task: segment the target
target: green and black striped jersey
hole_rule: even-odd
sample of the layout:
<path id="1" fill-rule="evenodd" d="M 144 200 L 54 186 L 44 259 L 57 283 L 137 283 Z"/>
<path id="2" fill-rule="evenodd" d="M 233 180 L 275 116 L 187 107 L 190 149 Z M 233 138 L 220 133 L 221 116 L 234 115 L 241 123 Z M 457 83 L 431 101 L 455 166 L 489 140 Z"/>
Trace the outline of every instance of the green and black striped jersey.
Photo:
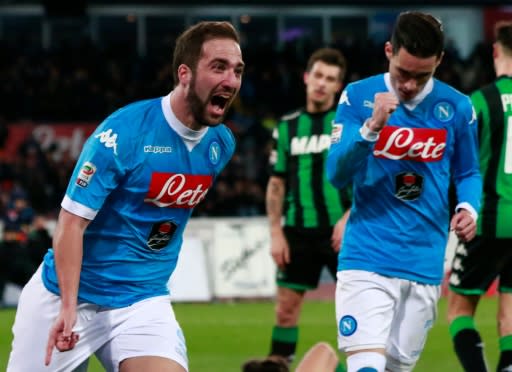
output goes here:
<path id="1" fill-rule="evenodd" d="M 483 199 L 478 224 L 478 234 L 491 237 L 506 238 L 512 237 L 512 78 L 503 76 L 492 83 L 474 92 L 471 97 L 478 118 L 480 154 L 480 165 L 483 181 Z"/>
<path id="2" fill-rule="evenodd" d="M 350 193 L 346 190 L 339 191 L 327 180 L 325 166 L 328 151 L 331 141 L 331 133 L 335 112 L 331 110 L 326 112 L 311 114 L 301 109 L 282 118 L 273 133 L 274 145 L 270 160 L 273 175 L 283 177 L 286 182 L 286 192 L 283 212 L 286 226 L 310 228 L 317 228 L 333 226 L 350 206 Z"/>

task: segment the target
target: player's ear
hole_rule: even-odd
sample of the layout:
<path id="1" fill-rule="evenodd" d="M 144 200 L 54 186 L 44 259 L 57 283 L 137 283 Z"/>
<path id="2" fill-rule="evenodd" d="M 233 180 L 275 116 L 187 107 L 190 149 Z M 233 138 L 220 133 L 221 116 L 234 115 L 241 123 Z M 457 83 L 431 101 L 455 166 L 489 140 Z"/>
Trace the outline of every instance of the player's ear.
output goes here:
<path id="1" fill-rule="evenodd" d="M 439 66 L 444 56 L 444 52 L 443 51 L 437 60 L 436 65 L 436 69 Z"/>
<path id="2" fill-rule="evenodd" d="M 306 86 L 308 83 L 309 72 L 307 71 L 305 71 L 303 75 L 303 81 Z"/>
<path id="3" fill-rule="evenodd" d="M 192 72 L 190 68 L 186 65 L 185 64 L 181 64 L 178 68 L 178 78 L 180 83 L 184 85 L 189 85 L 192 77 Z"/>
<path id="4" fill-rule="evenodd" d="M 388 60 L 390 60 L 392 58 L 393 54 L 393 47 L 390 41 L 386 42 L 384 48 L 385 54 Z"/>

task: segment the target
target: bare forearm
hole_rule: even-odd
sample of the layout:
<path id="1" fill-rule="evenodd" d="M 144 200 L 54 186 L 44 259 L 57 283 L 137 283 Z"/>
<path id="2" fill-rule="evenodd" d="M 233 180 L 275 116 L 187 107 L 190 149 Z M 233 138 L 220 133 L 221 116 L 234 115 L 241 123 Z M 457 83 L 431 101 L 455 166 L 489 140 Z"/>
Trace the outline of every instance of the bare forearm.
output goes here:
<path id="1" fill-rule="evenodd" d="M 283 206 L 285 191 L 285 187 L 284 180 L 277 177 L 272 176 L 269 180 L 267 187 L 266 194 L 266 207 L 267 215 L 269 219 L 271 230 L 277 229 L 281 229 L 281 219 L 283 210 Z"/>
<path id="2" fill-rule="evenodd" d="M 80 217 L 71 214 L 65 211 L 61 211 L 59 218 L 59 222 L 56 229 L 53 242 L 56 268 L 58 279 L 61 299 L 63 307 L 76 307 L 77 301 L 78 291 L 83 252 L 83 234 L 88 222 Z"/>

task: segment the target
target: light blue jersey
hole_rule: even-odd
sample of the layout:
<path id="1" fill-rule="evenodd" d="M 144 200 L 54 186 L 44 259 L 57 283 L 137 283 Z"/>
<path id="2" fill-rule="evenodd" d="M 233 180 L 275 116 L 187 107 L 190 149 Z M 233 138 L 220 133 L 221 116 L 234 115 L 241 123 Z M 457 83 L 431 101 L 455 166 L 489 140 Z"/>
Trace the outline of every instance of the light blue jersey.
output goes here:
<path id="1" fill-rule="evenodd" d="M 208 128 L 202 131 L 192 131 L 177 120 L 170 107 L 170 96 L 137 102 L 115 112 L 102 123 L 86 142 L 73 174 L 61 206 L 72 213 L 92 220 L 85 232 L 83 243 L 83 259 L 78 296 L 78 300 L 108 307 L 124 307 L 146 298 L 169 293 L 167 283 L 176 265 L 182 242 L 182 234 L 194 207 L 203 199 L 217 176 L 232 156 L 235 144 L 231 131 L 223 125 Z M 53 249 L 44 256 L 43 281 L 48 290 L 59 295 Z"/>
<path id="2" fill-rule="evenodd" d="M 340 98 L 327 163 L 327 174 L 332 183 L 339 188 L 353 182 L 354 199 L 339 258 L 338 270 L 364 270 L 427 284 L 439 284 L 443 276 L 443 264 L 449 228 L 449 209 L 448 190 L 451 179 L 455 183 L 459 206 L 471 210 L 476 217 L 479 207 L 482 183 L 478 167 L 477 130 L 476 118 L 469 98 L 447 85 L 435 79 L 431 79 L 413 102 L 401 103 L 392 115 L 376 141 L 364 139 L 360 131 L 364 122 L 372 116 L 375 93 L 393 91 L 388 74 L 381 74 L 348 85 Z"/>

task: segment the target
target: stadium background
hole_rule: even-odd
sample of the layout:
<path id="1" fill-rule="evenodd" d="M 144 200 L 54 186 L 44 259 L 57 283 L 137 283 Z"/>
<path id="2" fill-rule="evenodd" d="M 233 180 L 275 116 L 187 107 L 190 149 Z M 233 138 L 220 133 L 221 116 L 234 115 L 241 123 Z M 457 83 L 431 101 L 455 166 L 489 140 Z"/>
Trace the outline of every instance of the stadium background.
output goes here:
<path id="1" fill-rule="evenodd" d="M 136 99 L 165 95 L 172 88 L 171 54 L 175 38 L 187 26 L 201 20 L 231 20 L 241 32 L 243 53 L 247 68 L 239 97 L 226 122 L 238 138 L 237 152 L 212 191 L 194 214 L 203 223 L 240 232 L 244 237 L 230 242 L 231 255 L 244 258 L 243 264 L 256 277 L 263 274 L 266 281 L 270 264 L 260 244 L 256 254 L 236 242 L 255 240 L 262 233 L 248 230 L 264 214 L 264 189 L 269 174 L 266 166 L 270 146 L 270 133 L 279 116 L 304 103 L 303 69 L 310 52 L 319 46 L 330 45 L 339 48 L 348 57 L 348 72 L 345 83 L 382 71 L 387 67 L 383 49 L 395 17 L 402 10 L 415 9 L 431 12 L 441 19 L 447 36 L 445 59 L 435 75 L 467 93 L 494 78 L 490 42 L 496 19 L 512 19 L 512 8 L 498 1 L 216 1 L 213 6 L 199 0 L 177 1 L 0 1 L 0 292 L 23 284 L 38 264 L 51 239 L 51 228 L 77 155 L 85 138 L 108 113 Z M 192 371 L 236 371 L 243 359 L 266 354 L 273 320 L 272 302 L 268 300 L 274 288 L 267 281 L 261 292 L 246 284 L 230 295 L 208 287 L 216 268 L 214 251 L 206 242 L 213 229 L 196 231 L 204 252 L 208 301 L 196 305 L 186 302 L 174 305 L 188 339 Z M 300 354 L 316 340 L 335 341 L 331 296 L 332 283 L 325 284 L 324 291 L 313 294 L 304 311 L 303 329 L 299 347 Z M 440 304 L 440 315 L 417 370 L 458 370 L 444 318 L 444 300 Z M 495 349 L 494 297 L 486 298 L 478 323 L 483 327 L 488 349 Z M 13 308 L 0 310 L 0 370 L 5 365 L 10 343 Z M 223 256 L 222 243 L 218 243 L 215 253 Z M 490 353 L 490 362 L 496 361 L 496 353 Z M 101 370 L 94 361 L 90 370 Z M 237 217 L 235 224 L 225 217 Z"/>

